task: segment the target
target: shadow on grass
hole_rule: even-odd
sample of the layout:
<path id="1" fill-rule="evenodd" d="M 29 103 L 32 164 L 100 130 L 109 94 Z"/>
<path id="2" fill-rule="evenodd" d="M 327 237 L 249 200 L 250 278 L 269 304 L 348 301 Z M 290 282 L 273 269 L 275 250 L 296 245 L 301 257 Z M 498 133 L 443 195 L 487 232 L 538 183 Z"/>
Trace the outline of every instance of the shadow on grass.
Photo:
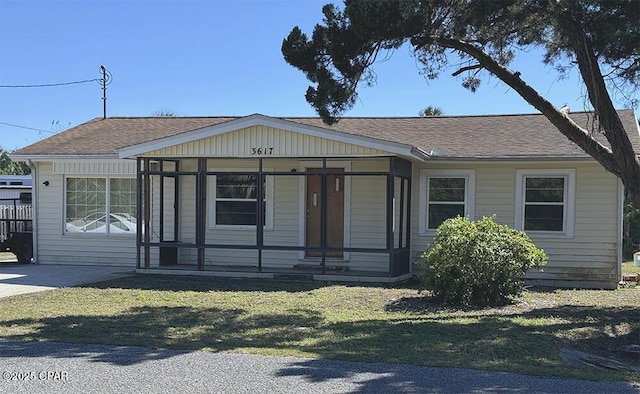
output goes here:
<path id="1" fill-rule="evenodd" d="M 514 321 L 518 319 L 531 326 L 532 333 L 536 335 L 544 334 L 550 336 L 550 340 L 560 346 L 572 347 L 588 353 L 605 357 L 614 357 L 630 365 L 640 366 L 639 360 L 622 351 L 627 345 L 640 344 L 640 308 L 628 307 L 620 307 L 610 308 L 572 305 L 561 305 L 552 307 L 523 310 L 515 303 L 496 308 L 483 308 L 448 306 L 439 303 L 435 298 L 428 296 L 412 296 L 394 300 L 385 306 L 385 311 L 409 314 L 415 316 L 431 316 L 440 314 L 444 316 L 464 312 L 470 317 L 477 316 L 482 321 L 493 319 Z M 535 292 L 556 292 L 555 288 L 536 288 Z"/>
<path id="2" fill-rule="evenodd" d="M 31 326 L 36 327 L 31 333 L 8 335 L 7 339 L 22 341 L 41 341 L 140 346 L 154 349 L 169 348 L 188 350 L 202 350 L 223 351 L 244 348 L 284 347 L 285 343 L 301 341 L 312 327 L 320 325 L 320 317 L 312 311 L 302 309 L 290 311 L 286 314 L 254 315 L 247 316 L 242 309 L 227 310 L 216 308 L 165 307 L 133 307 L 124 313 L 116 316 L 87 316 L 81 315 L 65 316 L 37 319 L 20 319 L 5 322 L 7 327 L 16 326 Z M 134 364 L 144 360 L 134 358 L 128 359 L 110 355 L 104 355 L 93 359 L 121 364 Z M 154 357 L 161 357 L 163 351 L 152 353 Z M 5 357 L 7 352 L 0 352 L 0 357 Z"/>
<path id="3" fill-rule="evenodd" d="M 16 319 L 3 322 L 9 331 L 14 327 L 26 327 L 22 334 L 18 329 L 4 338 L 12 340 L 63 342 L 139 346 L 154 349 L 208 350 L 217 352 L 237 350 L 258 352 L 271 348 L 271 354 L 300 354 L 339 360 L 443 366 L 456 366 L 497 371 L 509 371 L 545 375 L 568 375 L 586 378 L 592 377 L 591 370 L 567 367 L 558 356 L 558 348 L 568 347 L 600 353 L 619 350 L 620 342 L 633 340 L 639 334 L 640 312 L 637 308 L 554 307 L 513 314 L 486 314 L 482 312 L 409 314 L 394 313 L 382 319 L 365 319 L 353 321 L 330 321 L 324 318 L 321 311 L 308 309 L 292 309 L 282 313 L 264 314 L 250 313 L 242 309 L 198 308 L 179 306 L 143 307 L 131 308 L 115 316 L 74 315 L 33 319 Z M 109 354 L 93 355 L 92 360 L 122 365 L 135 364 L 146 360 L 170 357 L 176 353 L 159 350 L 133 357 L 121 354 L 117 349 Z M 628 324 L 627 332 L 617 332 L 622 324 Z M 609 378 L 626 379 L 625 375 L 605 375 Z M 8 356 L 12 352 L 0 351 L 0 358 Z M 82 347 L 78 347 L 78 357 L 85 356 Z"/>

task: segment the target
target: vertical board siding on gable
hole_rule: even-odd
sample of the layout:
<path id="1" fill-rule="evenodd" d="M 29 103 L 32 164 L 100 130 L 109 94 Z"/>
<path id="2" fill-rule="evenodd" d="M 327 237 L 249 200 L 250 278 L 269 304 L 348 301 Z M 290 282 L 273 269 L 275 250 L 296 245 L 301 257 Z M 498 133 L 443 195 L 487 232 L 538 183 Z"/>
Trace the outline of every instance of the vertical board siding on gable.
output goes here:
<path id="1" fill-rule="evenodd" d="M 516 169 L 559 169 L 576 168 L 575 235 L 571 238 L 559 236 L 554 238 L 531 236 L 534 243 L 549 255 L 549 261 L 543 272 L 529 272 L 526 277 L 541 279 L 588 280 L 598 281 L 605 280 L 618 282 L 615 277 L 617 254 L 617 178 L 607 172 L 596 163 L 588 162 L 527 163 L 507 162 L 490 164 L 461 164 L 449 163 L 445 165 L 438 163 L 422 165 L 426 168 L 476 169 L 476 214 L 474 219 L 495 214 L 497 222 L 514 227 Z M 422 236 L 417 233 L 418 194 L 420 186 L 416 181 L 414 192 L 413 255 L 419 255 L 433 239 L 431 236 Z M 414 169 L 414 180 L 418 176 L 420 167 Z"/>
<path id="2" fill-rule="evenodd" d="M 53 174 L 69 174 L 100 175 L 136 175 L 136 162 L 133 160 L 115 160 L 103 161 L 95 160 L 97 161 L 85 162 L 80 162 L 76 161 L 72 162 L 53 162 Z"/>
<path id="3" fill-rule="evenodd" d="M 274 148 L 268 156 L 276 157 L 307 156 L 342 156 L 349 155 L 356 156 L 385 154 L 385 152 L 375 149 L 284 130 L 263 126 L 254 126 L 242 129 L 195 141 L 156 150 L 145 154 L 148 157 L 248 157 L 252 156 L 251 148 Z"/>
<path id="4" fill-rule="evenodd" d="M 94 234 L 64 234 L 64 177 L 62 173 L 54 173 L 54 165 L 50 162 L 38 162 L 37 167 L 39 183 L 37 199 L 38 209 L 36 218 L 37 222 L 38 263 L 44 264 L 99 265 L 111 265 L 135 267 L 135 237 L 129 236 L 110 236 Z M 89 163 L 73 163 L 73 166 L 63 168 L 72 171 L 74 175 L 92 168 L 102 168 L 106 171 L 108 167 L 113 171 L 124 168 L 116 166 L 97 163 L 93 166 Z M 49 186 L 42 186 L 43 181 L 49 181 Z"/>

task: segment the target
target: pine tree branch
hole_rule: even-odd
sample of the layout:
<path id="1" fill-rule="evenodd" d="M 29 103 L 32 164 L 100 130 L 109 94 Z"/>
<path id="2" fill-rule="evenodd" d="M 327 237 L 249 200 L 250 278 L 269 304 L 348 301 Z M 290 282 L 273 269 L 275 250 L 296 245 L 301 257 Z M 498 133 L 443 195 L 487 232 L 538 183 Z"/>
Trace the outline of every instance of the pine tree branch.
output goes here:
<path id="1" fill-rule="evenodd" d="M 582 128 L 543 97 L 534 89 L 520 78 L 520 73 L 514 73 L 496 61 L 481 48 L 475 45 L 461 40 L 437 36 L 424 36 L 422 37 L 414 37 L 411 41 L 412 45 L 417 49 L 433 44 L 461 52 L 472 57 L 484 68 L 517 92 L 520 96 L 546 116 L 557 129 L 569 139 L 598 161 L 608 171 L 618 176 L 622 175 L 611 149 L 610 149 L 591 137 L 588 131 Z"/>
<path id="2" fill-rule="evenodd" d="M 479 69 L 483 68 L 483 66 L 479 64 L 476 64 L 474 65 L 463 67 L 459 69 L 453 73 L 452 74 L 454 77 L 466 71 L 474 70 L 475 69 Z"/>

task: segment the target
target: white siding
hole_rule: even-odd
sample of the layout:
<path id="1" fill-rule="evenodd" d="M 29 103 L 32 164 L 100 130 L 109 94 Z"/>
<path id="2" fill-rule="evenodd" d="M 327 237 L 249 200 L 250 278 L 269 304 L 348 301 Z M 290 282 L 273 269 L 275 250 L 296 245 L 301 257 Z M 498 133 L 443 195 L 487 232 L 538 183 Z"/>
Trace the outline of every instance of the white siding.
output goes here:
<path id="1" fill-rule="evenodd" d="M 352 189 L 351 196 L 351 246 L 359 248 L 386 248 L 386 194 L 387 176 L 353 176 L 351 180 Z M 352 253 L 351 257 L 350 266 L 356 269 L 368 271 L 389 271 L 389 258 L 387 253 Z M 369 160 L 365 161 L 352 161 L 352 172 L 377 171 L 388 171 L 389 165 L 387 160 Z"/>
<path id="2" fill-rule="evenodd" d="M 562 285 L 571 285 L 570 281 L 590 282 L 592 286 L 611 285 L 617 283 L 616 270 L 617 265 L 618 217 L 617 209 L 618 195 L 617 178 L 604 170 L 597 163 L 589 162 L 526 163 L 506 162 L 497 164 L 452 164 L 430 163 L 422 167 L 437 168 L 476 169 L 476 207 L 474 220 L 485 216 L 496 215 L 496 221 L 513 227 L 515 223 L 516 183 L 516 170 L 527 169 L 576 169 L 575 212 L 574 237 L 544 237 L 531 234 L 532 240 L 547 253 L 549 260 L 543 272 L 529 272 L 527 277 L 533 279 L 559 280 L 564 282 L 553 282 Z M 413 256 L 418 256 L 434 238 L 430 235 L 418 235 L 417 203 L 420 186 L 416 181 L 420 166 L 414 166 L 414 220 L 412 224 L 414 231 L 412 250 Z"/>
<path id="3" fill-rule="evenodd" d="M 63 228 L 64 222 L 64 175 L 60 173 L 54 175 L 52 162 L 37 162 L 37 168 L 39 184 L 34 186 L 38 188 L 34 201 L 37 205 L 36 226 L 37 232 L 38 262 L 42 264 L 110 265 L 135 267 L 135 236 L 88 234 L 64 234 Z M 41 184 L 45 181 L 49 181 L 49 187 Z"/>
<path id="4" fill-rule="evenodd" d="M 438 169 L 475 169 L 475 219 L 494 214 L 499 223 L 515 226 L 516 171 L 523 169 L 575 169 L 576 176 L 574 236 L 546 238 L 533 235 L 533 241 L 547 252 L 550 260 L 543 272 L 529 272 L 528 278 L 597 285 L 616 283 L 618 236 L 618 180 L 595 163 L 586 162 L 526 163 L 505 161 L 500 163 L 456 163 L 434 162 L 414 165 L 412 204 L 412 256 L 418 256 L 433 239 L 432 235 L 418 235 L 418 209 L 420 188 L 419 173 L 421 168 Z M 110 236 L 94 234 L 63 234 L 64 170 L 83 175 L 92 170 L 114 173 L 130 173 L 130 162 L 123 162 L 121 167 L 114 162 L 101 166 L 97 163 L 58 163 L 55 174 L 53 163 L 39 162 L 37 168 L 39 180 L 37 199 L 38 262 L 45 264 L 101 264 L 135 266 L 135 238 L 130 236 Z M 345 181 L 351 184 L 347 203 L 351 214 L 347 221 L 349 246 L 382 248 L 385 244 L 386 176 L 347 176 Z M 300 245 L 304 240 L 304 219 L 299 216 L 304 210 L 304 183 L 298 176 L 274 176 L 273 228 L 264 233 L 266 245 Z M 195 242 L 195 176 L 183 176 L 180 181 L 179 242 Z M 258 253 L 254 250 L 207 249 L 206 264 L 245 266 L 256 266 Z M 207 215 L 206 243 L 214 244 L 255 244 L 256 229 L 236 229 L 210 228 Z M 384 272 L 388 270 L 388 255 L 382 254 L 350 253 L 348 262 L 330 262 L 357 270 Z M 263 251 L 263 267 L 291 267 L 300 262 L 298 251 Z M 257 169 L 257 160 L 228 160 L 212 159 L 208 161 L 209 169 Z M 350 161 L 352 171 L 387 171 L 389 159 L 383 158 Z M 265 159 L 264 168 L 286 172 L 303 169 L 303 164 L 297 160 L 273 159 Z M 157 241 L 159 232 L 159 178 L 155 176 L 152 183 L 153 239 Z M 179 263 L 196 264 L 196 249 L 181 248 L 179 255 Z M 165 215 L 170 212 L 173 201 L 171 186 L 166 184 Z M 185 171 L 196 170 L 196 159 L 182 160 L 181 169 Z M 168 214 L 165 235 L 171 235 L 173 220 Z M 157 266 L 157 248 L 153 248 L 152 263 Z M 42 186 L 43 181 L 49 181 L 49 186 Z M 396 220 L 399 207 L 396 203 Z M 209 195 L 207 211 L 211 203 Z"/>

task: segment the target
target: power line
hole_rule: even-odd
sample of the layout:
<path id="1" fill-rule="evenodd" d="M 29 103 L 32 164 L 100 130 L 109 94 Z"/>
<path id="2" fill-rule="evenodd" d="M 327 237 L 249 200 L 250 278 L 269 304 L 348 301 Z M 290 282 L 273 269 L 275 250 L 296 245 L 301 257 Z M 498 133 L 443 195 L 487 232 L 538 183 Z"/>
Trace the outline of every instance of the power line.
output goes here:
<path id="1" fill-rule="evenodd" d="M 56 132 L 49 131 L 35 128 L 24 126 L 12 124 L 4 122 L 0 122 L 0 124 L 4 125 L 9 126 L 20 128 L 37 131 L 52 134 L 56 134 Z"/>
<path id="2" fill-rule="evenodd" d="M 69 85 L 75 84 L 79 84 L 93 82 L 101 82 L 101 79 L 96 78 L 96 79 L 83 80 L 79 81 L 68 82 L 51 84 L 44 84 L 22 85 L 0 85 L 0 88 L 30 88 L 51 87 Z"/>

